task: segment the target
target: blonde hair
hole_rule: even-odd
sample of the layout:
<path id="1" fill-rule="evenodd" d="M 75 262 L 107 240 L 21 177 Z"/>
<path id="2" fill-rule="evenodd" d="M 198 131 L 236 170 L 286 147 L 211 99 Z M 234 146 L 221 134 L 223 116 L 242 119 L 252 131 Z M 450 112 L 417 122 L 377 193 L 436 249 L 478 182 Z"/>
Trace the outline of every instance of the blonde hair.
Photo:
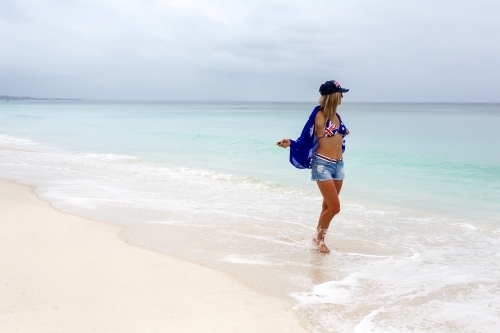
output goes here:
<path id="1" fill-rule="evenodd" d="M 319 100 L 319 103 L 321 107 L 321 109 L 324 113 L 327 119 L 333 120 L 336 113 L 337 107 L 341 102 L 342 97 L 340 92 L 336 92 L 329 95 L 322 95 Z"/>

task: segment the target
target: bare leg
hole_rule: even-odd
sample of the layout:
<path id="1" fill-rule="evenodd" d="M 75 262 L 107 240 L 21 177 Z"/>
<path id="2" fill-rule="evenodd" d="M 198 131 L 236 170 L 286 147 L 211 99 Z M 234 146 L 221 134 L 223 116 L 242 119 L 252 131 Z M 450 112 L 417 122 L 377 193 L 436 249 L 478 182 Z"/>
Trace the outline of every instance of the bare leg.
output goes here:
<path id="1" fill-rule="evenodd" d="M 324 241 L 325 236 L 331 221 L 335 215 L 339 213 L 340 207 L 339 195 L 343 182 L 342 180 L 330 180 L 326 181 L 318 181 L 317 184 L 323 196 L 322 210 L 319 218 L 316 235 L 313 241 L 319 252 L 326 253 L 330 252 Z"/>

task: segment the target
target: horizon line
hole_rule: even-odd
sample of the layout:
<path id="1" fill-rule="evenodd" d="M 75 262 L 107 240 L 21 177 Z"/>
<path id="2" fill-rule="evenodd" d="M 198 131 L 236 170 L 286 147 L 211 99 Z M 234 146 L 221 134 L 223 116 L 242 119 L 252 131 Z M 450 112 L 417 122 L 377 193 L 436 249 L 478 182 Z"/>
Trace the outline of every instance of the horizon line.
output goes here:
<path id="1" fill-rule="evenodd" d="M 136 98 L 138 99 L 114 98 L 54 98 L 22 96 L 0 95 L 0 100 L 11 101 L 72 101 L 79 102 L 77 101 L 90 102 L 147 102 L 182 103 L 312 103 L 312 101 L 306 100 L 301 101 L 293 100 L 228 100 L 223 99 L 203 100 L 204 99 L 197 100 L 175 99 L 144 99 Z M 353 103 L 392 104 L 402 103 L 409 104 L 500 104 L 500 101 L 496 102 L 481 102 L 447 101 L 345 101 L 344 103 L 349 104 Z"/>

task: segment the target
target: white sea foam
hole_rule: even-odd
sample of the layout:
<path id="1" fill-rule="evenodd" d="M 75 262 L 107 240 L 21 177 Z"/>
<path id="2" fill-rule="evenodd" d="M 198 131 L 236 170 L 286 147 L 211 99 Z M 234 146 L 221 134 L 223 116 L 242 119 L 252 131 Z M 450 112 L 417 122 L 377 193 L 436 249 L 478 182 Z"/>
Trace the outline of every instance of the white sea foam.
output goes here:
<path id="1" fill-rule="evenodd" d="M 225 256 L 222 260 L 222 261 L 236 264 L 240 264 L 261 265 L 271 265 L 274 264 L 270 261 L 257 258 L 250 256 L 251 257 L 233 254 Z"/>
<path id="2" fill-rule="evenodd" d="M 30 139 L 16 137 L 2 134 L 0 134 L 0 146 L 5 146 L 13 148 L 26 147 L 31 147 L 39 145 L 38 143 Z"/>
<path id="3" fill-rule="evenodd" d="M 470 230 L 475 230 L 479 229 L 474 226 L 468 223 L 458 223 L 456 224 L 451 224 L 454 225 L 458 225 L 462 227 L 466 228 Z"/>
<path id="4" fill-rule="evenodd" d="M 180 221 L 150 221 L 146 223 L 155 224 L 157 224 L 175 226 L 182 226 L 192 228 L 212 228 L 216 227 L 216 225 L 206 224 L 185 224 L 184 222 Z"/>
<path id="5" fill-rule="evenodd" d="M 446 244 L 436 243 L 421 249 L 421 253 L 406 257 L 394 256 L 384 259 L 373 259 L 363 265 L 347 268 L 345 277 L 320 284 L 314 287 L 311 292 L 291 293 L 297 302 L 295 308 L 311 315 L 319 313 L 319 319 L 312 324 L 317 332 L 427 332 L 431 331 L 448 332 L 470 332 L 474 331 L 495 332 L 499 326 L 500 293 L 500 269 L 498 261 L 482 260 L 478 258 L 487 254 L 500 245 L 498 237 L 478 237 L 453 228 L 447 231 L 456 232 L 458 237 L 469 238 L 456 244 L 451 236 Z M 484 243 L 480 246 L 470 247 L 479 239 Z"/>

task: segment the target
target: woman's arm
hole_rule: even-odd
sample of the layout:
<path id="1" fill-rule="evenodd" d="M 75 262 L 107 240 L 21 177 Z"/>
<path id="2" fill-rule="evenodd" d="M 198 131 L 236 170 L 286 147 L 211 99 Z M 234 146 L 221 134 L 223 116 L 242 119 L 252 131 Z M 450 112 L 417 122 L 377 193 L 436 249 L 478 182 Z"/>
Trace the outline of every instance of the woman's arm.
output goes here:
<path id="1" fill-rule="evenodd" d="M 315 119 L 315 134 L 317 138 L 320 138 L 324 136 L 325 127 L 327 119 L 322 111 L 319 111 L 316 116 Z"/>

